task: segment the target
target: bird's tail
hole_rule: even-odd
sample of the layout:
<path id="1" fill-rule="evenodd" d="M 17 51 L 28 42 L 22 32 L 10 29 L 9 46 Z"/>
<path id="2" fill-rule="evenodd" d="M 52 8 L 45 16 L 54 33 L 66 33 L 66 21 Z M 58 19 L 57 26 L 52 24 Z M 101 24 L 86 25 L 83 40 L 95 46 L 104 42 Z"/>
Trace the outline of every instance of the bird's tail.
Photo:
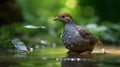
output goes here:
<path id="1" fill-rule="evenodd" d="M 97 44 L 101 46 L 101 49 L 103 53 L 106 53 L 106 51 L 105 51 L 103 43 L 100 41 L 99 40 Z"/>
<path id="2" fill-rule="evenodd" d="M 99 40 L 97 44 L 101 46 L 102 47 L 103 47 L 103 43 L 100 41 Z"/>

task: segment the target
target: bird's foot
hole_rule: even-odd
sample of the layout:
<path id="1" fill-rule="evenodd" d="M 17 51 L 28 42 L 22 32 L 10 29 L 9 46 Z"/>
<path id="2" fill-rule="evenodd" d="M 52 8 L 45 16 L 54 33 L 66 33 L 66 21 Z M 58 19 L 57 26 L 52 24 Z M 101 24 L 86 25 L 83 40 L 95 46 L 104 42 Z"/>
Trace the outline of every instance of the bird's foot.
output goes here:
<path id="1" fill-rule="evenodd" d="M 72 56 L 77 57 L 91 57 L 91 51 L 87 51 L 80 53 L 81 52 L 69 51 L 67 52 L 68 56 L 70 56 L 74 57 Z"/>
<path id="2" fill-rule="evenodd" d="M 67 54 L 79 54 L 77 52 L 73 51 L 68 51 Z"/>
<path id="3" fill-rule="evenodd" d="M 91 51 L 86 51 L 79 54 L 82 56 L 91 56 Z"/>

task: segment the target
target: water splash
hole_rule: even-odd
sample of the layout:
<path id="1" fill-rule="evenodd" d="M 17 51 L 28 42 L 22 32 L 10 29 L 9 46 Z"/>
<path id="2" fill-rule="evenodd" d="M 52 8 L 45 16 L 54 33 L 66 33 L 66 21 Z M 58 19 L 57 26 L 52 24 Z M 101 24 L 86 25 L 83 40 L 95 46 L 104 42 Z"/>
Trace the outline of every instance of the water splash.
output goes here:
<path id="1" fill-rule="evenodd" d="M 104 48 L 100 49 L 102 50 L 102 53 L 106 53 L 105 49 Z"/>
<path id="2" fill-rule="evenodd" d="M 30 49 L 29 47 L 29 52 L 33 52 L 34 49 L 31 47 Z"/>
<path id="3" fill-rule="evenodd" d="M 16 39 L 12 39 L 12 43 L 14 46 L 18 51 L 28 51 L 27 48 L 23 42 L 19 39 L 15 38 Z"/>

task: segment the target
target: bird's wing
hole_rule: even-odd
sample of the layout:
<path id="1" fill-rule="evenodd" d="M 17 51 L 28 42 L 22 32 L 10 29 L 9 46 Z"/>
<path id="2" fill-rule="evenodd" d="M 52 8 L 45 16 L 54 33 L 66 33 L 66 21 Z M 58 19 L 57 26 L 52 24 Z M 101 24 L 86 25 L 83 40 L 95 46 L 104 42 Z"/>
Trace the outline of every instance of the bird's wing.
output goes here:
<path id="1" fill-rule="evenodd" d="M 86 29 L 82 27 L 78 26 L 77 25 L 77 29 L 79 33 L 79 35 L 81 35 L 83 37 L 84 41 L 89 41 L 89 42 L 91 45 L 96 44 L 103 45 L 93 34 Z"/>

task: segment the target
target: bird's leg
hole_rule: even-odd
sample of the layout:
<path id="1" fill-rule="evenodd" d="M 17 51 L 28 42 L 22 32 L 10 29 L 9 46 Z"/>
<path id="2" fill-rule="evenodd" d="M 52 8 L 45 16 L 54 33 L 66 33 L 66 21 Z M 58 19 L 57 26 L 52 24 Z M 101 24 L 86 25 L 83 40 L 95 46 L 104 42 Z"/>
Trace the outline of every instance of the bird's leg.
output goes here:
<path id="1" fill-rule="evenodd" d="M 91 55 L 91 51 L 86 51 L 79 54 L 82 56 L 90 56 Z"/>
<path id="2" fill-rule="evenodd" d="M 77 54 L 77 52 L 69 50 L 67 53 L 68 54 Z"/>
<path id="3" fill-rule="evenodd" d="M 82 57 L 90 57 L 91 55 L 91 51 L 87 51 L 80 53 L 82 52 L 77 52 L 69 50 L 67 53 L 69 55 L 78 55 Z"/>

